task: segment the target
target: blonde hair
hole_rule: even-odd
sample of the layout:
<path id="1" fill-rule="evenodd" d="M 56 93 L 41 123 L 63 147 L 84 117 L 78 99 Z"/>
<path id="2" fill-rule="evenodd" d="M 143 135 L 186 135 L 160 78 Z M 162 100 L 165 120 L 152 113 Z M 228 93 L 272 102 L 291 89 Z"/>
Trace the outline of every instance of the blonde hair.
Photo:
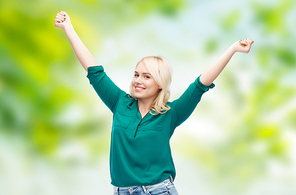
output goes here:
<path id="1" fill-rule="evenodd" d="M 163 57 L 153 56 L 147 56 L 149 57 L 145 57 L 138 62 L 136 68 L 142 61 L 148 71 L 152 76 L 157 84 L 161 87 L 161 89 L 152 104 L 151 107 L 152 112 L 150 111 L 151 114 L 155 115 L 159 114 L 163 114 L 170 110 L 170 107 L 166 105 L 169 99 L 170 95 L 170 87 L 172 79 L 172 70 L 171 66 L 167 60 Z M 131 83 L 130 88 L 130 93 L 132 97 L 136 99 L 133 92 L 133 87 Z"/>

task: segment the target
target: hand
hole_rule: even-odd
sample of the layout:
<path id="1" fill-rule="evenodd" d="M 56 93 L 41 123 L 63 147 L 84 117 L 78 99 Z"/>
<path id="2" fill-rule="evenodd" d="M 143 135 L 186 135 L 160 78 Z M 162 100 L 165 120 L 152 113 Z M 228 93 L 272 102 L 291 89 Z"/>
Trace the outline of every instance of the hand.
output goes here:
<path id="1" fill-rule="evenodd" d="M 249 39 L 244 39 L 236 42 L 232 45 L 234 49 L 234 52 L 238 52 L 247 53 L 250 51 L 251 47 L 254 42 L 253 40 L 248 38 Z"/>
<path id="2" fill-rule="evenodd" d="M 55 27 L 62 28 L 60 29 L 66 30 L 64 29 L 68 26 L 72 26 L 71 25 L 70 17 L 67 14 L 66 12 L 60 11 L 61 12 L 57 13 L 55 20 Z"/>

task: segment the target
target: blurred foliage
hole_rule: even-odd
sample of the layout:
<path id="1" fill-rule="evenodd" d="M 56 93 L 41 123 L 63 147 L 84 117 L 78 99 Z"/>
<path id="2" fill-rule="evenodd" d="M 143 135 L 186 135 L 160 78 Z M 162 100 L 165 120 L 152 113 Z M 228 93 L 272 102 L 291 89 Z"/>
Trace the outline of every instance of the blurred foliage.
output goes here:
<path id="1" fill-rule="evenodd" d="M 291 0 L 285 0 L 281 1 L 276 1 L 269 4 L 257 2 L 256 1 L 252 2 L 252 7 L 257 17 L 256 16 L 256 21 L 260 23 L 260 24 L 264 29 L 263 28 L 263 33 L 267 35 L 273 33 L 275 33 L 282 38 L 287 35 L 291 33 L 289 30 L 288 21 L 290 20 L 287 20 L 289 12 L 293 12 L 295 8 L 295 1 Z"/>
<path id="2" fill-rule="evenodd" d="M 86 139 L 85 145 L 92 143 L 88 148 L 96 150 L 95 154 L 101 151 L 101 147 L 96 146 L 101 138 L 91 141 L 96 133 L 90 132 L 101 131 L 108 121 L 91 116 L 90 111 L 85 111 L 81 120 L 73 120 L 67 125 L 56 121 L 57 117 L 63 115 L 72 104 L 84 110 L 90 100 L 77 86 L 82 86 L 75 77 L 82 75 L 76 73 L 77 68 L 72 66 L 79 66 L 71 47 L 62 30 L 54 28 L 54 18 L 59 10 L 64 9 L 68 12 L 76 29 L 84 39 L 86 44 L 100 41 L 103 35 L 99 33 L 110 33 L 110 31 L 117 31 L 147 15 L 153 11 L 170 17 L 175 15 L 184 4 L 183 0 L 147 1 L 110 1 L 104 0 L 96 1 L 92 0 L 86 1 L 18 1 L 1 1 L 0 6 L 0 65 L 0 132 L 13 137 L 17 136 L 21 137 L 33 148 L 42 154 L 51 154 L 59 145 L 62 138 L 69 137 L 81 140 Z M 103 128 L 95 130 L 99 126 Z M 90 49 L 95 46 L 91 44 Z M 78 67 L 82 73 L 83 69 Z"/>
<path id="3" fill-rule="evenodd" d="M 236 10 L 231 12 L 230 12 L 226 17 L 222 19 L 221 27 L 225 30 L 225 31 L 230 30 L 240 21 L 240 17 L 241 15 L 240 11 Z"/>
<path id="4" fill-rule="evenodd" d="M 131 0 L 112 1 L 106 0 L 71 0 L 54 1 L 36 0 L 28 1 L 17 0 L 13 1 L 0 1 L 0 137 L 6 135 L 8 139 L 20 141 L 38 156 L 62 155 L 61 161 L 68 158 L 73 161 L 71 154 L 63 153 L 63 147 L 69 143 L 78 142 L 83 145 L 92 157 L 107 153 L 109 140 L 111 115 L 106 114 L 104 105 L 93 96 L 89 96 L 89 91 L 84 87 L 89 83 L 80 83 L 85 74 L 80 66 L 65 35 L 61 30 L 54 27 L 54 17 L 59 10 L 67 11 L 76 30 L 92 53 L 100 50 L 102 41 L 107 35 L 115 36 L 133 24 L 141 21 L 146 17 L 155 13 L 168 18 L 178 18 L 181 12 L 190 8 L 190 2 L 183 0 L 145 0 L 141 1 Z M 241 66 L 247 65 L 243 70 L 250 74 L 252 90 L 245 94 L 237 83 L 236 72 L 225 72 L 224 80 L 227 85 L 226 93 L 231 93 L 233 105 L 240 104 L 234 112 L 230 112 L 229 123 L 223 130 L 228 137 L 225 141 L 216 145 L 208 145 L 198 142 L 190 135 L 185 134 L 182 143 L 176 143 L 180 152 L 208 171 L 214 179 L 213 186 L 218 186 L 217 190 L 225 187 L 234 190 L 233 194 L 237 194 L 257 177 L 268 174 L 268 162 L 272 159 L 288 164 L 292 142 L 285 134 L 296 130 L 295 80 L 296 54 L 295 46 L 296 34 L 294 30 L 296 5 L 295 0 L 245 1 L 244 9 L 235 6 L 226 13 L 214 13 L 220 35 L 209 35 L 202 46 L 205 54 L 215 54 L 225 42 L 238 36 L 256 35 L 255 43 L 250 55 L 250 60 L 243 61 Z M 191 52 L 184 51 L 190 58 Z M 94 102 L 100 102 L 94 108 Z M 245 26 L 253 26 L 246 30 Z M 74 153 L 80 151 L 75 149 Z"/>
<path id="5" fill-rule="evenodd" d="M 246 108 L 242 109 L 242 105 L 238 105 L 237 112 L 229 116 L 230 120 L 228 126 L 220 129 L 229 132 L 227 139 L 221 143 L 212 145 L 196 142 L 196 140 L 189 135 L 183 138 L 187 144 L 178 143 L 178 150 L 185 155 L 203 165 L 206 170 L 212 174 L 213 186 L 216 186 L 217 191 L 213 190 L 213 194 L 241 194 L 259 177 L 268 176 L 270 170 L 269 162 L 274 160 L 278 162 L 283 163 L 287 166 L 291 166 L 292 158 L 290 155 L 293 138 L 291 139 L 285 135 L 293 130 L 295 134 L 296 108 L 295 100 L 296 92 L 295 77 L 296 59 L 296 52 L 294 44 L 296 41 L 295 30 L 291 29 L 291 21 L 295 23 L 296 19 L 295 14 L 296 6 L 296 2 L 291 0 L 282 0 L 269 3 L 257 1 L 247 2 L 246 12 L 239 10 L 229 10 L 228 14 L 216 16 L 222 32 L 219 36 L 225 37 L 241 33 L 248 35 L 256 32 L 257 38 L 251 51 L 255 58 L 243 63 L 253 81 L 248 81 L 252 84 L 252 91 L 242 97 L 235 94 L 244 92 L 236 84 L 237 77 L 234 71 L 230 74 L 226 73 L 228 82 L 228 92 L 235 96 L 233 101 L 246 104 Z M 205 52 L 210 53 L 214 53 L 218 48 L 219 41 L 214 38 L 209 38 L 205 45 Z M 242 18 L 248 18 L 247 14 L 252 17 L 249 24 L 245 24 L 253 27 L 248 29 L 244 28 L 241 23 Z M 295 78 L 291 82 L 283 82 L 288 78 Z M 189 144 L 191 150 L 187 150 Z M 225 190 L 223 193 L 221 189 Z"/>
<path id="6" fill-rule="evenodd" d="M 204 49 L 206 53 L 212 53 L 216 51 L 218 47 L 218 41 L 215 39 L 210 39 L 205 43 L 205 47 Z"/>

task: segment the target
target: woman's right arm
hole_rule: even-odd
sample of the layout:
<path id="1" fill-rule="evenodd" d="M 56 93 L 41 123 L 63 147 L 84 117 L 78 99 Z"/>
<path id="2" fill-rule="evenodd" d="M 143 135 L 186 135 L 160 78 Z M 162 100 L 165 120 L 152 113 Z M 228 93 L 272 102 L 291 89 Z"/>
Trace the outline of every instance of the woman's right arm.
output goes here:
<path id="1" fill-rule="evenodd" d="M 85 70 L 88 71 L 87 77 L 88 77 L 95 90 L 102 100 L 113 113 L 116 108 L 117 103 L 120 97 L 125 95 L 126 93 L 116 86 L 112 81 L 106 74 L 102 66 L 97 66 L 94 58 L 92 55 L 80 39 L 76 33 L 70 21 L 70 19 L 66 12 L 60 11 L 57 15 L 55 21 L 55 26 L 64 30 L 78 59 Z M 88 67 L 92 67 L 89 70 Z"/>
<path id="2" fill-rule="evenodd" d="M 75 31 L 71 23 L 70 18 L 67 14 L 66 12 L 60 11 L 56 16 L 55 22 L 55 26 L 64 30 L 78 59 L 85 70 L 87 71 L 87 68 L 91 66 L 97 66 L 94 58 L 92 55 L 83 43 Z"/>

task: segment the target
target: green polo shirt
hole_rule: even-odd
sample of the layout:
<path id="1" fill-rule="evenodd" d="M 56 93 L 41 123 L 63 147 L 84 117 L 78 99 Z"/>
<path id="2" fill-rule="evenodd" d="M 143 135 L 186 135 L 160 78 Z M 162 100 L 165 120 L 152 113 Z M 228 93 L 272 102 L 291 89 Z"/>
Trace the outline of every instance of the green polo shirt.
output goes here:
<path id="1" fill-rule="evenodd" d="M 171 176 L 175 178 L 176 173 L 170 147 L 170 139 L 176 127 L 185 121 L 191 114 L 200 100 L 203 93 L 214 87 L 214 84 L 208 87 L 201 83 L 198 77 L 176 101 L 166 103 L 172 108 L 164 114 L 153 115 L 149 113 L 142 119 L 137 105 L 137 101 L 128 94 L 116 86 L 106 74 L 102 66 L 94 66 L 88 68 L 88 77 L 92 86 L 102 100 L 113 113 L 113 120 L 111 137 L 110 156 L 110 166 L 111 182 L 114 186 L 121 187 L 151 185 L 161 182 Z"/>

